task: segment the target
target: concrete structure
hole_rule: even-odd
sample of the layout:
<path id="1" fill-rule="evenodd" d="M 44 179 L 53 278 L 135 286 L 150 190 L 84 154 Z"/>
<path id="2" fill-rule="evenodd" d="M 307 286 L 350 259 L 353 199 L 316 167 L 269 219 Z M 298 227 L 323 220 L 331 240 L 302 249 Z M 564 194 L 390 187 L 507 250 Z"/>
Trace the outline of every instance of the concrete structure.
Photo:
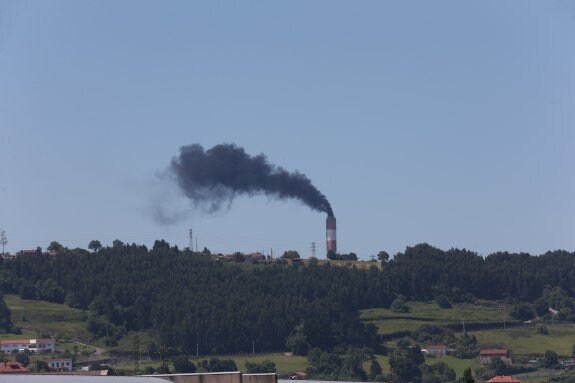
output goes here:
<path id="1" fill-rule="evenodd" d="M 511 351 L 505 348 L 485 348 L 480 350 L 480 364 L 487 364 L 494 358 L 498 358 L 508 365 L 512 364 Z"/>
<path id="2" fill-rule="evenodd" d="M 7 353 L 18 352 L 22 352 L 26 350 L 33 352 L 55 352 L 55 339 L 18 339 L 16 340 L 0 340 L 0 351 Z"/>
<path id="3" fill-rule="evenodd" d="M 332 252 L 337 253 L 337 249 L 336 226 L 336 218 L 332 216 L 328 216 L 326 220 L 326 253 Z"/>
<path id="4" fill-rule="evenodd" d="M 235 372 L 198 373 L 163 374 L 147 375 L 145 376 L 153 377 L 164 378 L 177 383 L 278 383 L 277 375 L 275 373 L 259 374 L 243 374 L 238 371 Z"/>

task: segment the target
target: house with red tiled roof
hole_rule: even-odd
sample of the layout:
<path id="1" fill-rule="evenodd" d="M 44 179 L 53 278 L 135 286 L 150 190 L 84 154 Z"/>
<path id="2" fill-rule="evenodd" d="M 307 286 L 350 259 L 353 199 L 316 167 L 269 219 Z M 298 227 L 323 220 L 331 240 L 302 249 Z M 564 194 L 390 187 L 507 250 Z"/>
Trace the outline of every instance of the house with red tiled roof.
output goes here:
<path id="1" fill-rule="evenodd" d="M 484 348 L 480 350 L 480 364 L 487 364 L 494 358 L 498 358 L 508 365 L 512 364 L 511 351 L 506 348 Z"/>
<path id="2" fill-rule="evenodd" d="M 487 383 L 520 383 L 522 382 L 518 379 L 514 378 L 511 376 L 495 376 L 495 377 L 487 381 Z"/>
<path id="3" fill-rule="evenodd" d="M 3 362 L 0 362 L 0 374 L 9 374 L 24 373 L 28 373 L 31 371 L 30 370 L 20 363 L 12 361 L 7 361 Z"/>

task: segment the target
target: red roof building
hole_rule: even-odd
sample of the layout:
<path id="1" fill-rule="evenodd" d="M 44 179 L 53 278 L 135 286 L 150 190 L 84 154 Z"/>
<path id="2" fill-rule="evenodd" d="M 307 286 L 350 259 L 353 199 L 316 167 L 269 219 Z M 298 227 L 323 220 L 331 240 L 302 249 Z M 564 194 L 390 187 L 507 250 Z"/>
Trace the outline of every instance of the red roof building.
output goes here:
<path id="1" fill-rule="evenodd" d="M 509 365 L 512 363 L 511 352 L 509 349 L 503 348 L 485 348 L 480 350 L 480 363 L 485 364 L 490 362 L 492 358 L 499 358 L 505 363 Z"/>
<path id="2" fill-rule="evenodd" d="M 522 382 L 518 379 L 514 378 L 511 376 L 497 376 L 487 381 L 487 383 L 520 383 Z"/>
<path id="3" fill-rule="evenodd" d="M 0 374 L 5 374 L 24 373 L 28 373 L 31 371 L 30 370 L 20 363 L 15 362 L 11 361 L 7 361 L 5 362 L 1 362 L 0 365 Z"/>

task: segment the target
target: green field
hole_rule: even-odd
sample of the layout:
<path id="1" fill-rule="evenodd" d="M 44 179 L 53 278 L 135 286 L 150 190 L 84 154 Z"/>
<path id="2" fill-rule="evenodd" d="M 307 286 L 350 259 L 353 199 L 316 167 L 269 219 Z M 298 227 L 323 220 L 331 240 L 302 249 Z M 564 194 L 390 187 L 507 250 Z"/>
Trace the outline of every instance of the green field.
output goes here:
<path id="1" fill-rule="evenodd" d="M 12 313 L 12 319 L 15 325 L 23 329 L 23 335 L 3 334 L 1 339 L 15 339 L 25 337 L 51 336 L 59 339 L 59 346 L 65 349 L 88 353 L 94 352 L 93 348 L 76 344 L 69 340 L 77 339 L 90 344 L 91 335 L 86 328 L 87 311 L 70 308 L 66 305 L 22 299 L 15 295 L 6 295 L 5 300 Z M 409 302 L 410 313 L 397 313 L 387 309 L 374 309 L 362 310 L 360 314 L 363 321 L 375 324 L 379 334 L 389 334 L 405 330 L 413 331 L 425 324 L 435 325 L 472 323 L 500 323 L 504 320 L 509 320 L 506 307 L 495 302 L 483 302 L 479 304 L 461 304 L 449 309 L 441 309 L 435 303 Z M 561 356 L 569 356 L 575 341 L 575 325 L 568 323 L 546 324 L 549 335 L 537 333 L 535 325 L 527 325 L 505 329 L 485 330 L 469 332 L 476 336 L 480 346 L 503 346 L 511 349 L 515 356 L 537 354 L 542 354 L 547 350 L 553 350 Z M 266 359 L 272 360 L 276 365 L 279 374 L 285 374 L 296 371 L 304 371 L 309 365 L 305 357 L 291 356 L 279 353 L 250 356 L 221 357 L 233 359 L 240 370 L 245 371 L 245 361 L 261 362 Z M 473 371 L 478 365 L 478 359 L 463 360 L 448 356 L 440 358 L 429 358 L 426 363 L 446 362 L 460 377 L 464 369 L 471 367 Z M 135 348 L 134 333 L 130 333 L 119 342 L 116 350 L 129 354 Z M 151 338 L 147 332 L 138 333 L 142 353 Z M 389 371 L 388 356 L 376 355 L 377 359 L 385 371 Z M 134 365 L 113 366 L 121 370 L 133 371 Z M 538 381 L 538 377 L 527 375 L 525 381 Z M 149 364 L 157 369 L 159 362 L 153 362 Z M 388 342 L 387 346 L 393 348 L 394 342 Z M 146 364 L 142 363 L 139 370 L 143 370 Z"/>
<path id="2" fill-rule="evenodd" d="M 378 327 L 379 333 L 383 334 L 390 333 L 402 330 L 411 330 L 425 323 L 444 324 L 450 323 L 479 322 L 489 323 L 500 322 L 509 319 L 504 306 L 496 304 L 492 302 L 484 302 L 481 304 L 468 304 L 454 305 L 453 308 L 445 309 L 439 308 L 437 304 L 433 303 L 415 302 L 409 302 L 410 311 L 407 313 L 399 313 L 386 309 L 381 308 L 362 310 L 360 316 L 362 320 L 373 323 Z"/>
<path id="3" fill-rule="evenodd" d="M 566 357 L 570 355 L 572 347 L 575 343 L 575 325 L 571 324 L 561 323 L 562 324 L 546 325 L 550 335 L 545 335 L 537 333 L 534 325 L 529 326 L 514 328 L 503 330 L 481 331 L 473 332 L 481 345 L 501 345 L 510 348 L 515 355 L 543 354 L 547 350 L 553 350 L 560 356 Z"/>
<path id="4" fill-rule="evenodd" d="M 250 362 L 260 363 L 265 360 L 270 360 L 276 364 L 277 373 L 281 375 L 286 375 L 298 371 L 305 371 L 306 368 L 310 366 L 306 357 L 298 356 L 290 356 L 283 354 L 276 353 L 272 354 L 257 354 L 253 356 L 249 355 L 239 356 L 215 356 L 216 358 L 229 359 L 233 359 L 239 371 L 246 372 L 245 363 Z M 133 373 L 135 367 L 133 363 L 132 364 L 112 365 L 113 368 L 118 371 L 125 371 L 129 373 Z M 144 362 L 140 363 L 139 370 L 142 371 L 149 366 L 156 369 L 160 367 L 161 363 L 160 361 L 155 361 L 151 362 Z M 197 366 L 199 361 L 211 358 L 209 357 L 201 357 L 197 359 L 190 357 L 190 358 Z M 171 364 L 169 364 L 170 368 L 174 368 Z"/>
<path id="5" fill-rule="evenodd" d="M 425 324 L 442 325 L 446 324 L 461 323 L 462 327 L 464 322 L 472 322 L 495 323 L 511 319 L 505 315 L 506 310 L 504 306 L 491 302 L 475 305 L 468 304 L 455 306 L 449 309 L 441 309 L 435 303 L 409 302 L 410 313 L 397 313 L 387 309 L 368 309 L 361 312 L 362 320 L 375 324 L 379 334 L 388 334 L 404 330 L 412 331 Z M 567 323 L 557 323 L 546 325 L 550 335 L 537 334 L 535 324 L 503 329 L 474 331 L 470 332 L 476 336 L 481 346 L 492 346 L 497 345 L 509 348 L 517 355 L 542 354 L 547 350 L 552 350 L 561 355 L 568 356 L 575 341 L 575 325 Z"/>
<path id="6" fill-rule="evenodd" d="M 24 300 L 16 295 L 5 295 L 5 301 L 12 313 L 12 320 L 15 325 L 23 329 L 26 336 L 40 336 L 47 335 L 51 337 L 60 338 L 80 339 L 87 340 L 92 337 L 86 328 L 87 313 L 82 310 L 71 308 L 66 305 L 33 300 Z M 2 339 L 9 339 L 22 338 L 22 335 L 10 335 L 2 335 Z"/>

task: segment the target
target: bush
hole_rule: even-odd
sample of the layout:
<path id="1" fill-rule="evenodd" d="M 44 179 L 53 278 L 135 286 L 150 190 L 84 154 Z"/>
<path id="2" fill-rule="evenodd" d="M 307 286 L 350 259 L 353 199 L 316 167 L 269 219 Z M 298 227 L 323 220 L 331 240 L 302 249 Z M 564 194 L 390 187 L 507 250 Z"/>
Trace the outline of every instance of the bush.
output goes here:
<path id="1" fill-rule="evenodd" d="M 274 362 L 269 360 L 265 360 L 260 363 L 246 361 L 245 364 L 246 369 L 248 373 L 275 373 L 276 371 L 276 366 Z"/>
<path id="2" fill-rule="evenodd" d="M 172 363 L 174 367 L 175 372 L 180 373 L 192 373 L 196 372 L 196 367 L 194 363 L 189 360 L 187 355 L 179 355 L 172 358 Z"/>
<path id="3" fill-rule="evenodd" d="M 512 309 L 510 313 L 510 316 L 516 319 L 526 321 L 531 319 L 534 318 L 534 314 L 535 314 L 530 305 L 526 304 L 522 303 L 524 304 L 516 304 Z"/>
<path id="4" fill-rule="evenodd" d="M 405 296 L 399 295 L 391 304 L 390 309 L 394 312 L 402 313 L 406 313 L 410 311 L 410 309 L 408 305 L 407 304 L 407 300 Z"/>
<path id="5" fill-rule="evenodd" d="M 444 309 L 448 309 L 452 307 L 452 306 L 448 299 L 445 295 L 438 295 L 435 299 L 435 301 L 440 308 Z"/>

